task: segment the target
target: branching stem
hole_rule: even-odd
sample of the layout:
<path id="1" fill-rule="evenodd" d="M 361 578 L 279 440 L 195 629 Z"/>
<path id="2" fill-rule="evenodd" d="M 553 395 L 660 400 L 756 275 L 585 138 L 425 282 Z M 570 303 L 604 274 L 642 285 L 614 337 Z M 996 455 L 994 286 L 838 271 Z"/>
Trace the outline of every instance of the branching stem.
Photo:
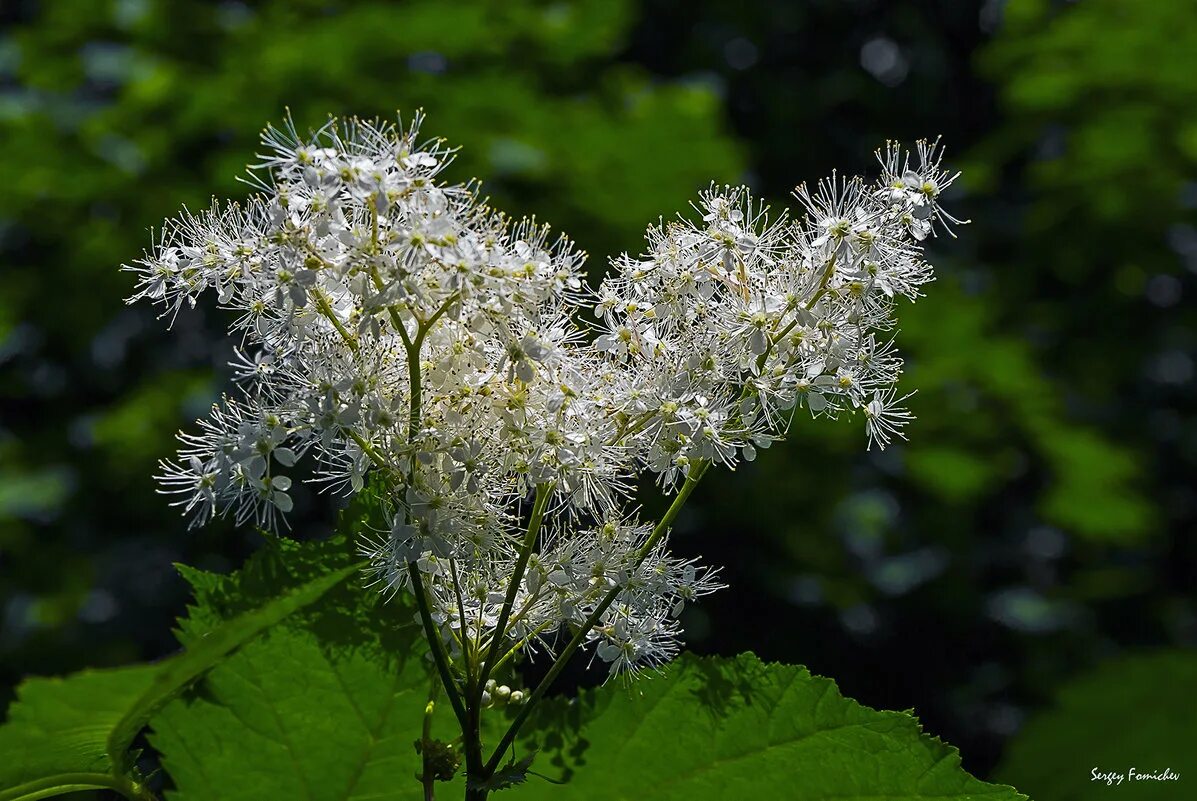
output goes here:
<path id="1" fill-rule="evenodd" d="M 602 616 L 623 590 L 621 585 L 611 589 L 575 634 L 542 680 L 533 691 L 507 730 L 485 766 L 484 775 L 490 777 L 498 767 L 503 756 L 513 743 L 520 729 L 535 706 L 545 694 L 565 667 L 570 658 L 578 649 Z M 639 564 L 667 532 L 711 463 L 705 459 L 692 465 L 685 481 L 669 508 L 636 554 L 635 564 Z"/>
<path id="2" fill-rule="evenodd" d="M 336 314 L 323 290 L 317 287 L 313 287 L 309 294 L 313 297 L 316 307 L 332 324 L 353 352 L 357 353 L 360 347 L 358 340 L 344 325 Z"/>
<path id="3" fill-rule="evenodd" d="M 389 472 L 393 469 L 391 466 L 372 444 L 354 430 L 346 428 L 345 431 L 364 453 L 380 468 Z"/>
<path id="4" fill-rule="evenodd" d="M 537 486 L 535 498 L 524 540 L 521 545 L 514 571 L 510 578 L 506 594 L 487 655 L 484 661 L 474 699 L 474 703 L 480 703 L 483 687 L 494 669 L 516 597 L 538 537 L 547 504 L 552 491 L 552 483 L 542 483 Z"/>
<path id="5" fill-rule="evenodd" d="M 407 567 L 419 613 L 434 661 L 435 665 L 455 713 L 464 731 L 468 720 L 465 707 L 456 681 L 453 677 L 443 641 L 431 616 L 428 600 L 419 568 L 415 562 L 408 562 Z"/>

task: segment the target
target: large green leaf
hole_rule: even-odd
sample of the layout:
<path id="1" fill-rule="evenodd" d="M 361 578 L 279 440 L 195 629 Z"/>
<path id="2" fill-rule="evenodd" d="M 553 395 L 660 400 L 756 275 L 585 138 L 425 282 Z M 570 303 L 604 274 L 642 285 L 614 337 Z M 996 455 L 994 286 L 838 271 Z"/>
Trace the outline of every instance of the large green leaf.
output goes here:
<path id="1" fill-rule="evenodd" d="M 531 770 L 565 784 L 552 784 L 537 776 L 501 792 L 515 799 L 707 799 L 782 798 L 914 801 L 925 799 L 1022 799 L 1013 789 L 984 783 L 963 772 L 956 750 L 924 734 L 909 714 L 873 711 L 841 696 L 833 683 L 799 667 L 763 664 L 750 654 L 731 660 L 683 657 L 662 675 L 635 683 L 629 690 L 613 685 L 549 703 L 532 718 L 515 757 L 536 756 Z M 250 801 L 267 797 L 326 801 L 421 798 L 420 759 L 412 745 L 420 738 L 424 706 L 433 685 L 420 632 L 409 605 L 383 602 L 376 589 L 348 581 L 242 649 L 208 673 L 194 691 L 173 701 L 154 719 L 151 740 L 173 782 L 172 801 Z M 315 544 L 274 543 L 230 577 L 188 570 L 197 600 L 179 628 L 184 642 L 196 637 L 263 595 L 304 580 L 311 572 L 353 560 L 351 537 Z M 460 733 L 444 704 L 435 717 L 434 736 L 450 741 Z M 507 722 L 503 712 L 491 712 L 484 719 L 484 730 L 492 744 Z M 461 798 L 464 788 L 461 777 L 437 790 L 443 798 Z M 516 767 L 504 786 L 521 779 Z"/>
<path id="2" fill-rule="evenodd" d="M 1015 782 L 1039 801 L 1082 801 L 1107 795 L 1120 801 L 1136 801 L 1193 797 L 1193 755 L 1197 742 L 1197 721 L 1192 700 L 1197 697 L 1197 653 L 1176 651 L 1125 658 L 1104 665 L 1063 688 L 1052 709 L 1031 720 L 1011 744 L 997 773 L 1003 780 Z M 1177 780 L 1135 779 L 1130 775 L 1131 767 L 1138 773 L 1161 775 L 1165 769 L 1180 776 Z M 1117 773 L 1123 778 L 1111 785 L 1093 775 Z"/>
<path id="3" fill-rule="evenodd" d="M 310 629 L 285 626 L 248 645 L 208 674 L 198 692 L 171 702 L 154 720 L 150 741 L 177 788 L 167 796 L 178 801 L 260 801 L 264 799 L 421 799 L 421 787 L 415 778 L 421 762 L 412 744 L 420 738 L 423 712 L 430 688 L 429 674 L 422 662 L 420 649 L 411 648 L 412 657 L 387 659 L 378 653 L 341 644 L 331 646 Z M 412 636 L 420 636 L 417 626 L 410 625 Z"/>
<path id="4" fill-rule="evenodd" d="M 120 767 L 125 767 L 119 761 L 139 731 L 147 725 L 152 714 L 184 687 L 235 649 L 293 613 L 313 603 L 351 576 L 361 572 L 363 565 L 346 566 L 321 574 L 297 587 L 280 593 L 277 597 L 259 607 L 242 613 L 205 633 L 203 637 L 191 639 L 183 653 L 161 664 L 155 674 L 150 687 L 139 697 L 113 729 L 109 739 L 109 750 Z"/>
<path id="5" fill-rule="evenodd" d="M 556 700 L 535 716 L 519 747 L 519 757 L 537 752 L 531 770 L 565 784 L 552 784 L 533 774 L 525 784 L 501 791 L 513 799 L 727 799 L 778 798 L 920 801 L 927 799 L 1014 801 L 1025 798 L 1010 788 L 983 783 L 962 771 L 956 750 L 923 733 L 909 714 L 873 711 L 841 696 L 830 680 L 814 677 L 801 667 L 767 665 L 747 654 L 734 660 L 683 658 L 664 675 L 638 682 L 629 690 L 614 685 L 586 693 L 577 701 Z M 421 798 L 415 750 L 429 678 L 415 647 L 410 658 L 323 641 L 311 625 L 296 626 L 294 617 L 208 674 L 199 693 L 173 701 L 155 721 L 152 741 L 179 790 L 168 796 L 176 801 L 236 801 L 279 797 L 316 801 Z M 461 779 L 438 790 L 443 798 L 461 798 Z M 452 732 L 452 715 L 440 712 L 441 737 Z M 492 733 L 503 722 L 497 714 L 487 727 Z"/>
<path id="6" fill-rule="evenodd" d="M 410 607 L 398 600 L 387 604 L 376 589 L 347 581 L 312 606 L 291 617 L 208 673 L 196 690 L 172 702 L 155 717 L 150 739 L 175 787 L 167 797 L 200 801 L 256 801 L 267 798 L 323 799 L 422 798 L 422 789 L 415 777 L 422 767 L 413 743 L 420 738 L 424 710 L 432 685 L 421 634 Z M 195 601 L 178 627 L 181 641 L 189 642 L 280 587 L 300 583 L 329 566 L 356 563 L 351 537 L 339 537 L 320 543 L 271 542 L 236 573 L 224 576 L 186 568 L 184 575 L 195 589 Z M 454 736 L 452 712 L 439 715 L 446 738 Z"/>
<path id="7" fill-rule="evenodd" d="M 108 752 L 108 739 L 112 731 L 153 683 L 158 667 L 147 665 L 109 670 L 85 671 L 66 678 L 38 678 L 27 680 L 18 689 L 17 700 L 10 708 L 7 723 L 0 727 L 0 799 L 28 798 L 52 787 L 74 788 L 131 786 L 131 782 L 113 775 L 114 763 Z"/>
<path id="8" fill-rule="evenodd" d="M 272 596 L 256 600 L 218 624 L 194 630 L 183 652 L 158 664 L 103 671 L 87 671 L 62 679 L 31 679 L 18 690 L 18 701 L 10 709 L 8 723 L 0 728 L 0 801 L 49 797 L 85 787 L 111 787 L 131 795 L 139 792 L 129 747 L 153 714 L 185 687 L 240 646 L 289 615 L 321 598 L 331 589 L 362 569 L 359 563 L 316 572 L 301 583 L 277 587 Z"/>
<path id="9" fill-rule="evenodd" d="M 542 753 L 532 769 L 568 781 L 563 787 L 535 779 L 511 793 L 517 799 L 553 798 L 557 801 L 648 799 L 655 801 L 709 799 L 764 799 L 921 801 L 927 799 L 1014 801 L 1025 798 L 1011 788 L 985 783 L 962 771 L 957 750 L 922 732 L 916 719 L 907 713 L 874 711 L 842 696 L 831 680 L 813 676 L 803 667 L 764 663 L 749 653 L 733 659 L 682 657 L 663 676 L 638 682 L 628 691 L 612 685 L 584 695 L 578 702 L 550 707 L 537 720 Z"/>

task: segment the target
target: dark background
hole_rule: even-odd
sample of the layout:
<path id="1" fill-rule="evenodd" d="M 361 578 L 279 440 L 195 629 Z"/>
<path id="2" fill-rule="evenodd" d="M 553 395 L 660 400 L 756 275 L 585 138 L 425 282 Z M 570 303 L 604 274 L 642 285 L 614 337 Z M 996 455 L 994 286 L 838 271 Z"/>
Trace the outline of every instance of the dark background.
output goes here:
<path id="1" fill-rule="evenodd" d="M 0 55 L 0 707 L 19 678 L 158 657 L 175 648 L 170 626 L 187 599 L 172 562 L 230 570 L 258 545 L 257 535 L 224 525 L 189 533 L 151 481 L 157 459 L 173 452 L 172 433 L 203 413 L 227 380 L 224 320 L 209 309 L 182 314 L 170 334 L 148 306 L 124 307 L 133 282 L 116 268 L 138 256 L 164 215 L 247 191 L 235 178 L 254 152 L 258 130 L 290 108 L 301 125 L 320 124 L 329 113 L 390 116 L 424 107 L 427 132 L 463 146 L 451 178 L 481 177 L 498 206 L 551 221 L 589 251 L 596 276 L 610 254 L 638 249 L 645 224 L 682 208 L 708 180 L 744 182 L 782 206 L 791 187 L 831 171 L 874 171 L 872 152 L 886 140 L 944 136 L 951 164 L 965 172 L 947 206 L 974 223 L 930 245 L 940 278 L 917 305 L 902 310 L 899 343 L 909 360 L 906 388 L 918 388 L 910 444 L 867 454 L 861 424 L 798 422 L 790 440 L 734 473 L 713 474 L 681 522 L 676 548 L 724 564 L 728 590 L 687 614 L 693 650 L 804 663 L 868 706 L 916 710 L 928 729 L 961 748 L 966 769 L 989 777 L 1011 737 L 1072 678 L 1121 655 L 1197 644 L 1194 592 L 1197 435 L 1193 422 L 1197 329 L 1190 299 L 1197 271 L 1197 10 L 1191 1 L 970 2 L 562 0 L 558 2 L 203 2 L 199 0 L 3 3 Z M 298 492 L 294 536 L 324 536 L 334 520 L 333 500 Z"/>

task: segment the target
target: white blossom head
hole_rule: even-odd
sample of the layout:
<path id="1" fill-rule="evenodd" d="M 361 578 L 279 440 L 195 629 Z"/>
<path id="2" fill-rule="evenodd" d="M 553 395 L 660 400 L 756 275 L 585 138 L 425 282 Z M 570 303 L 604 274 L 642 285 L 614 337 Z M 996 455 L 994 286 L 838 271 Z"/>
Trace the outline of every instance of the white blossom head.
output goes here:
<path id="1" fill-rule="evenodd" d="M 336 120 L 303 137 L 289 121 L 262 134 L 263 151 L 247 180 L 258 192 L 241 204 L 216 204 L 199 215 L 186 211 L 164 225 L 150 253 L 127 268 L 138 276 L 136 299 L 155 302 L 172 318 L 207 292 L 232 313 L 231 328 L 242 340 L 231 363 L 241 394 L 223 398 L 195 433 L 182 434 L 179 457 L 162 463 L 161 483 L 198 525 L 220 514 L 271 529 L 293 508 L 291 470 L 306 457 L 316 483 L 341 493 L 379 491 L 389 524 L 363 545 L 383 590 L 396 593 L 421 576 L 448 647 L 489 651 L 499 638 L 530 653 L 553 648 L 559 634 L 594 618 L 588 639 L 614 672 L 662 663 L 675 653 L 680 633 L 676 618 L 685 604 L 719 587 L 712 572 L 668 554 L 667 525 L 642 526 L 628 510 L 639 474 L 649 472 L 670 489 L 716 464 L 734 466 L 784 436 L 797 409 L 817 418 L 861 413 L 871 445 L 886 447 L 910 418 L 895 387 L 902 368 L 891 339 L 897 298 L 914 299 L 933 275 L 920 250 L 924 238 L 959 222 L 940 208 L 940 195 L 956 177 L 941 170 L 939 145 L 920 143 L 914 160 L 892 145 L 879 156 L 884 172 L 877 183 L 836 177 L 796 192 L 803 214 L 773 216 L 745 187 L 712 186 L 698 197 L 693 215 L 651 226 L 641 256 L 620 256 L 593 292 L 584 282 L 584 255 L 544 225 L 511 219 L 480 201 L 476 186 L 442 179 L 453 152 L 438 140 L 419 140 L 419 114 L 410 125 Z"/>

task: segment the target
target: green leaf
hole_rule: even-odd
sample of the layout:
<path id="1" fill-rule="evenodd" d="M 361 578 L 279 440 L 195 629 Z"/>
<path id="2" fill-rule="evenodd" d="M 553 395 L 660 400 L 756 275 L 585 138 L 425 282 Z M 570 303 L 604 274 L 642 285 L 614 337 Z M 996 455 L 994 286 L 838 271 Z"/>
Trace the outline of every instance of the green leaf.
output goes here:
<path id="1" fill-rule="evenodd" d="M 128 752 L 132 742 L 159 708 L 235 649 L 289 615 L 321 598 L 331 589 L 362 569 L 360 564 L 352 564 L 317 576 L 201 632 L 196 628 L 183 653 L 157 664 L 102 671 L 87 671 L 62 679 L 32 679 L 21 686 L 7 724 L 0 728 L 0 752 L 6 757 L 0 767 L 0 800 L 54 796 L 81 787 L 124 787 L 127 795 L 138 792 L 132 775 L 134 756 Z"/>
<path id="2" fill-rule="evenodd" d="M 1120 801 L 1181 798 L 1192 793 L 1184 787 L 1192 782 L 1193 743 L 1197 743 L 1197 719 L 1192 712 L 1192 699 L 1197 696 L 1197 653 L 1173 651 L 1120 659 L 1106 664 L 1062 688 L 1052 708 L 1032 719 L 1010 745 L 996 774 L 1004 781 L 1013 781 L 1040 801 L 1083 801 L 1107 795 Z M 1166 769 L 1180 775 L 1179 780 L 1133 780 L 1129 774 L 1130 767 L 1143 774 L 1160 773 Z M 1114 787 L 1093 779 L 1093 772 L 1123 774 L 1123 781 Z"/>
<path id="3" fill-rule="evenodd" d="M 524 783 L 527 779 L 531 765 L 534 759 L 534 755 L 528 755 L 521 759 L 514 760 L 505 766 L 500 768 L 488 779 L 484 781 L 470 783 L 474 788 L 495 791 L 509 788 Z"/>
<path id="4" fill-rule="evenodd" d="M 422 799 L 421 760 L 412 743 L 421 739 L 424 709 L 432 684 L 420 628 L 401 599 L 385 602 L 377 589 L 346 581 L 315 604 L 275 627 L 209 672 L 193 691 L 171 702 L 153 719 L 150 739 L 175 787 L 167 796 L 178 801 L 258 801 L 265 798 L 331 799 Z M 188 569 L 184 574 L 196 589 L 196 602 L 178 628 L 181 639 L 191 641 L 273 588 L 299 582 L 322 565 L 350 563 L 355 559 L 348 537 L 300 545 L 280 540 L 261 550 L 237 573 L 225 577 Z M 445 741 L 460 735 L 447 705 L 437 717 Z"/>
<path id="5" fill-rule="evenodd" d="M 218 574 L 183 565 L 178 566 L 181 575 L 192 587 L 194 596 L 186 617 L 179 620 L 176 634 L 183 645 L 190 646 L 233 618 L 264 606 L 285 593 L 294 591 L 335 573 L 344 577 L 363 571 L 364 564 L 352 544 L 353 532 L 346 536 L 339 535 L 323 540 L 300 543 L 284 538 L 271 537 L 234 574 Z M 338 581 L 336 589 L 322 595 L 318 614 L 324 617 L 334 616 L 336 625 L 344 630 L 327 633 L 333 638 L 367 637 L 370 618 L 380 605 L 377 590 L 364 591 L 358 581 Z M 348 515 L 343 520 L 345 528 L 356 527 L 364 521 L 351 522 Z M 362 628 L 361 632 L 352 632 L 350 628 Z"/>
<path id="6" fill-rule="evenodd" d="M 10 708 L 7 721 L 0 730 L 0 800 L 19 799 L 51 786 L 110 787 L 116 780 L 112 775 L 114 764 L 108 750 L 108 736 L 151 685 L 158 670 L 157 666 L 145 665 L 109 670 L 84 671 L 65 678 L 36 678 L 25 681 L 17 690 L 17 699 Z"/>
<path id="7" fill-rule="evenodd" d="M 747 654 L 734 660 L 682 658 L 663 675 L 636 682 L 630 691 L 610 686 L 586 693 L 576 702 L 554 701 L 535 714 L 509 765 L 489 780 L 488 790 L 507 788 L 514 798 L 601 799 L 731 799 L 772 797 L 893 799 L 986 799 L 1012 801 L 1024 798 L 1012 789 L 986 784 L 962 771 L 957 751 L 924 734 L 909 714 L 873 711 L 840 696 L 833 683 L 797 667 L 764 664 Z M 377 591 L 347 582 L 210 671 L 193 691 L 173 701 L 154 718 L 151 740 L 174 783 L 171 801 L 248 801 L 264 798 L 300 798 L 317 801 L 421 798 L 420 758 L 412 743 L 421 740 L 424 704 L 433 685 L 420 632 L 408 606 L 380 602 Z M 272 583 L 294 581 L 311 560 L 349 558 L 335 550 L 347 545 L 297 546 L 282 543 L 263 551 L 242 571 L 227 578 L 190 570 L 198 600 L 179 630 L 184 638 L 195 636 Z M 444 703 L 434 718 L 434 737 L 448 741 L 457 737 L 456 722 Z M 493 745 L 504 724 L 505 713 L 493 712 L 483 718 L 486 738 Z M 465 786 L 460 775 L 440 794 L 459 798 Z M 543 780 L 520 781 L 540 773 L 567 782 L 558 788 Z M 527 770 L 535 753 L 540 770 Z"/>
<path id="8" fill-rule="evenodd" d="M 922 732 L 917 720 L 908 713 L 875 711 L 842 696 L 832 681 L 813 676 L 803 667 L 764 663 L 747 653 L 731 660 L 683 656 L 661 676 L 638 681 L 628 691 L 611 685 L 586 694 L 574 704 L 558 703 L 536 717 L 540 756 L 570 780 L 563 787 L 532 781 L 512 794 L 517 799 L 553 798 L 557 801 L 651 799 L 657 800 L 797 798 L 805 801 L 859 799 L 895 801 L 987 799 L 991 801 L 1014 801 L 1025 798 L 1011 788 L 985 783 L 962 771 L 957 750 Z"/>
<path id="9" fill-rule="evenodd" d="M 319 576 L 252 611 L 246 612 L 211 630 L 201 639 L 193 639 L 184 652 L 161 664 L 151 683 L 112 730 L 108 741 L 109 751 L 118 762 L 117 769 L 125 769 L 130 766 L 121 762 L 135 736 L 149 723 L 151 715 L 183 688 L 239 646 L 289 615 L 321 598 L 327 592 L 353 575 L 361 572 L 363 565 L 354 564 Z"/>
<path id="10" fill-rule="evenodd" d="M 176 801 L 258 801 L 275 798 L 316 799 L 419 799 L 423 790 L 415 777 L 422 767 L 412 743 L 420 738 L 423 711 L 430 687 L 429 675 L 413 645 L 410 658 L 386 659 L 380 653 L 340 644 L 330 647 L 310 629 L 284 626 L 249 644 L 208 674 L 196 692 L 170 702 L 154 720 L 150 740 L 177 788 L 167 796 Z M 412 635 L 420 636 L 413 623 Z"/>

